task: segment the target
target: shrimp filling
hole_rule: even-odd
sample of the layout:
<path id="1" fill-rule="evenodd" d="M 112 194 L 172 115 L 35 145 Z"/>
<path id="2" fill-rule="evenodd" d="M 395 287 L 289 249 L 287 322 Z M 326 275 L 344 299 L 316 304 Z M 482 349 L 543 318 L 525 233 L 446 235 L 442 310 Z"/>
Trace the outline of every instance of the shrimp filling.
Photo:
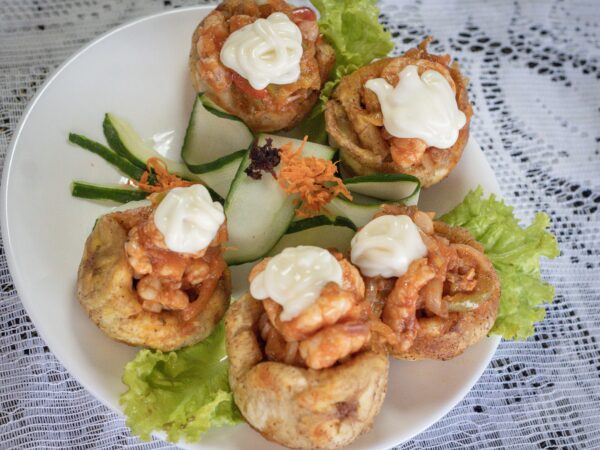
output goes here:
<path id="1" fill-rule="evenodd" d="M 314 301 L 291 320 L 282 320 L 283 307 L 271 298 L 262 299 L 264 311 L 259 321 L 259 333 L 264 343 L 264 351 L 267 359 L 287 364 L 316 369 L 328 368 L 365 348 L 371 342 L 372 330 L 370 305 L 364 300 L 364 284 L 358 270 L 336 252 L 330 252 L 342 268 L 342 280 L 341 285 L 335 282 L 326 283 Z M 267 258 L 253 268 L 249 278 L 250 284 L 266 270 L 270 258 Z"/>
<path id="2" fill-rule="evenodd" d="M 407 351 L 415 341 L 417 333 L 431 337 L 438 337 L 449 331 L 461 313 L 475 310 L 488 298 L 492 281 L 482 268 L 487 266 L 482 252 L 469 245 L 449 242 L 445 237 L 434 233 L 433 214 L 419 211 L 414 207 L 395 205 L 385 207 L 380 215 L 406 215 L 416 224 L 427 249 L 426 256 L 412 261 L 403 275 L 391 278 L 375 277 L 365 279 L 368 300 L 373 302 L 376 312 L 382 312 L 382 321 L 392 329 L 397 339 L 397 347 L 399 351 Z"/>
<path id="3" fill-rule="evenodd" d="M 193 253 L 180 253 L 170 250 L 165 242 L 165 238 L 155 224 L 156 204 L 154 204 L 151 212 L 140 216 L 136 223 L 130 224 L 127 240 L 124 246 L 126 255 L 133 272 L 134 284 L 143 309 L 157 313 L 164 310 L 173 311 L 180 311 L 184 320 L 190 320 L 197 316 L 213 294 L 226 267 L 222 254 L 221 244 L 227 240 L 226 223 L 221 224 L 214 237 L 207 246 Z"/>
<path id="4" fill-rule="evenodd" d="M 224 2 L 206 18 L 195 50 L 198 55 L 197 70 L 204 81 L 216 92 L 229 92 L 238 99 L 240 104 L 250 101 L 259 101 L 263 107 L 273 111 L 284 111 L 292 107 L 292 104 L 305 99 L 314 91 L 320 89 L 322 83 L 327 78 L 330 67 L 322 62 L 316 48 L 317 42 L 321 39 L 315 13 L 307 8 L 294 8 L 281 0 L 270 0 L 266 2 Z M 288 34 L 269 36 L 269 39 L 277 39 L 277 43 L 266 40 L 258 50 L 246 53 L 254 57 L 267 43 L 278 48 L 284 45 L 293 46 L 293 57 L 288 61 L 279 61 L 277 68 L 281 65 L 282 75 L 287 74 L 291 66 L 295 67 L 293 75 L 271 80 L 275 72 L 272 67 L 261 72 L 260 82 L 247 70 L 242 70 L 239 61 L 234 58 L 230 48 L 232 39 L 239 41 L 240 33 L 246 30 L 254 30 L 253 24 L 260 20 L 262 24 L 273 16 L 284 19 L 294 32 L 294 43 L 290 41 Z M 252 60 L 256 70 L 260 60 Z M 243 39 L 239 45 L 249 45 Z M 251 64 L 244 60 L 245 68 Z M 266 39 L 263 32 L 262 39 Z"/>
<path id="5" fill-rule="evenodd" d="M 347 92 L 340 92 L 338 98 L 362 147 L 367 148 L 384 163 L 392 162 L 399 171 L 418 166 L 429 168 L 434 167 L 433 149 L 444 149 L 452 147 L 457 142 L 460 130 L 469 124 L 471 110 L 458 102 L 457 84 L 461 79 L 456 65 L 450 65 L 450 57 L 446 55 L 436 55 L 426 52 L 430 39 L 426 39 L 418 48 L 410 49 L 401 58 L 392 60 L 376 73 L 370 72 L 354 76 Z M 424 84 L 423 80 L 432 79 L 430 83 Z"/>

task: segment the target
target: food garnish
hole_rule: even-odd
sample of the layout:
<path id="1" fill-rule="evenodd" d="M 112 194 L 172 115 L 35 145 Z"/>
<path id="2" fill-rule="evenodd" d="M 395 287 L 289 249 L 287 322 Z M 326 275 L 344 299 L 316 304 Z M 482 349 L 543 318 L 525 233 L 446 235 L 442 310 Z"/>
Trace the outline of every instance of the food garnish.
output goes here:
<path id="1" fill-rule="evenodd" d="M 336 63 L 331 75 L 321 91 L 318 103 L 300 126 L 302 132 L 309 135 L 312 142 L 326 142 L 324 115 L 325 106 L 334 89 L 342 77 L 377 58 L 385 57 L 395 47 L 390 35 L 379 22 L 379 13 L 376 0 L 361 0 L 340 2 L 335 0 L 312 0 L 312 3 L 320 13 L 319 28 L 322 34 L 335 49 L 336 57 Z"/>
<path id="2" fill-rule="evenodd" d="M 262 172 L 268 172 L 277 180 L 277 176 L 274 170 L 280 163 L 280 149 L 272 146 L 273 142 L 271 138 L 267 138 L 264 145 L 258 145 L 258 141 L 253 144 L 249 155 L 251 162 L 249 166 L 245 169 L 245 173 L 252 179 L 258 180 L 262 178 Z"/>
<path id="3" fill-rule="evenodd" d="M 174 352 L 164 353 L 159 351 L 141 350 L 132 361 L 127 364 L 123 376 L 123 382 L 129 389 L 119 399 L 127 418 L 127 423 L 133 432 L 145 440 L 149 440 L 151 431 L 165 430 L 169 440 L 175 442 L 182 438 L 189 442 L 198 441 L 201 435 L 210 428 L 234 425 L 243 420 L 234 402 L 228 380 L 228 361 L 225 349 L 223 324 L 221 322 L 207 339 L 197 344 Z"/>
<path id="4" fill-rule="evenodd" d="M 540 257 L 554 258 L 560 253 L 555 236 L 546 230 L 549 224 L 549 217 L 544 213 L 537 213 L 529 226 L 521 227 L 510 206 L 492 195 L 486 199 L 482 198 L 483 190 L 479 187 L 469 193 L 462 202 L 446 215 L 442 216 L 441 220 L 453 226 L 460 226 L 468 229 L 475 239 L 483 245 L 486 256 L 491 260 L 500 278 L 501 284 L 501 293 L 500 304 L 497 319 L 490 333 L 499 335 L 506 339 L 525 339 L 534 334 L 534 323 L 543 320 L 546 314 L 542 304 L 552 302 L 554 295 L 554 287 L 541 279 L 540 268 Z"/>
<path id="5" fill-rule="evenodd" d="M 155 193 L 168 191 L 176 187 L 187 187 L 197 183 L 184 180 L 172 173 L 170 173 L 165 162 L 161 159 L 157 157 L 152 157 L 147 160 L 147 169 L 142 175 L 139 181 L 134 180 L 130 180 L 131 184 L 136 187 L 147 192 Z M 154 184 L 150 181 L 152 176 L 154 176 Z"/>
<path id="6" fill-rule="evenodd" d="M 299 148 L 293 149 L 291 143 L 283 145 L 281 149 L 281 167 L 278 179 L 279 184 L 286 193 L 300 195 L 300 203 L 296 214 L 300 217 L 310 217 L 320 212 L 336 195 L 342 195 L 351 200 L 352 196 L 337 174 L 337 168 L 336 164 L 328 160 L 312 157 L 302 157 L 302 149 L 307 140 L 307 136 Z"/>

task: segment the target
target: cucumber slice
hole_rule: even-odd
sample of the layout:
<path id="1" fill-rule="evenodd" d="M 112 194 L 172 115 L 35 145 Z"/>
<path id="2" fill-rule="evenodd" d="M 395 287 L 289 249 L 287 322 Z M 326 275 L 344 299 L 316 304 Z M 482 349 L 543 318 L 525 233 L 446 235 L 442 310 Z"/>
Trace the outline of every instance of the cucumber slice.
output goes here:
<path id="1" fill-rule="evenodd" d="M 145 199 L 150 193 L 132 188 L 128 188 L 123 185 L 103 185 L 85 182 L 83 181 L 73 181 L 71 185 L 71 194 L 75 197 L 97 200 L 108 200 L 120 203 L 125 203 L 133 201 L 137 201 Z"/>
<path id="2" fill-rule="evenodd" d="M 215 167 L 210 171 L 194 176 L 194 179 L 200 180 L 204 184 L 214 191 L 224 199 L 226 198 L 239 167 L 247 152 L 247 150 L 240 150 L 224 157 L 212 162 Z"/>
<path id="3" fill-rule="evenodd" d="M 359 228 L 364 226 L 372 219 L 374 214 L 378 212 L 384 204 L 402 203 L 408 205 L 415 205 L 418 198 L 419 190 L 414 195 L 400 202 L 387 201 L 383 201 L 367 197 L 363 197 L 359 194 L 354 196 L 352 201 L 340 196 L 333 199 L 326 207 L 327 211 L 332 215 L 347 218 L 353 222 L 355 226 Z"/>
<path id="4" fill-rule="evenodd" d="M 247 176 L 244 171 L 250 163 L 248 150 L 239 168 L 231 187 L 225 203 L 225 213 L 227 217 L 229 240 L 228 245 L 231 249 L 225 252 L 225 258 L 229 265 L 240 264 L 256 260 L 266 255 L 286 231 L 293 219 L 295 210 L 294 197 L 285 193 L 273 177 L 266 174 L 259 180 L 255 180 Z M 336 152 L 328 146 L 307 142 L 304 147 L 303 155 L 327 159 L 331 159 Z M 274 147 L 279 147 L 291 141 L 295 147 L 302 145 L 302 141 L 274 135 L 262 134 L 258 136 L 257 145 L 264 145 L 267 138 L 272 138 Z"/>
<path id="5" fill-rule="evenodd" d="M 369 196 L 377 199 L 389 201 L 403 201 L 415 195 L 420 189 L 420 181 L 414 176 L 403 174 L 379 174 L 360 176 L 344 179 L 344 183 L 351 192 Z"/>
<path id="6" fill-rule="evenodd" d="M 359 228 L 367 224 L 372 219 L 373 215 L 379 211 L 383 203 L 358 203 L 355 201 L 351 201 L 343 197 L 339 196 L 331 201 L 326 207 L 329 213 L 335 216 L 345 217 L 352 221 L 355 226 Z"/>
<path id="7" fill-rule="evenodd" d="M 202 173 L 214 170 L 217 160 L 240 150 L 246 150 L 253 141 L 253 135 L 244 123 L 237 118 L 221 111 L 217 110 L 215 105 L 203 94 L 199 94 L 196 98 L 190 118 L 181 152 L 181 157 L 191 172 Z"/>
<path id="8" fill-rule="evenodd" d="M 84 198 L 98 200 L 110 200 L 121 203 L 136 201 L 145 199 L 151 193 L 141 190 L 127 187 L 121 184 L 116 185 L 104 184 L 98 184 L 81 181 L 72 181 L 71 188 L 71 192 L 74 197 Z M 223 203 L 224 199 L 208 186 L 207 188 L 213 201 L 217 201 Z"/>
<path id="9" fill-rule="evenodd" d="M 113 150 L 137 166 L 145 170 L 146 166 L 147 160 L 153 157 L 158 157 L 164 161 L 169 171 L 183 178 L 194 179 L 193 175 L 184 164 L 164 157 L 145 143 L 139 135 L 127 121 L 111 113 L 106 113 L 103 125 L 103 130 L 108 143 Z"/>
<path id="10" fill-rule="evenodd" d="M 128 159 L 131 163 L 140 168 L 146 169 L 146 161 L 152 157 L 157 157 L 164 161 L 169 171 L 184 179 L 201 182 L 218 194 L 221 198 L 225 198 L 229 192 L 229 188 L 234 178 L 240 163 L 244 157 L 246 150 L 240 150 L 236 152 L 222 157 L 207 164 L 211 169 L 201 174 L 192 173 L 185 164 L 165 158 L 145 143 L 129 123 L 111 113 L 106 113 L 103 126 L 106 138 L 113 150 L 124 158 Z"/>
<path id="11" fill-rule="evenodd" d="M 243 120 L 237 116 L 231 114 L 226 111 L 219 106 L 214 102 L 206 95 L 204 93 L 200 93 L 202 103 L 205 109 L 211 113 L 215 115 L 224 119 L 233 120 L 238 121 L 243 123 Z"/>
<path id="12" fill-rule="evenodd" d="M 350 220 L 344 217 L 339 217 L 331 218 L 327 216 L 317 216 L 311 218 L 303 219 L 292 223 L 286 232 L 277 243 L 269 252 L 269 255 L 276 255 L 286 248 L 301 245 L 310 245 L 325 248 L 334 248 L 345 254 L 350 249 L 350 242 L 356 231 L 356 228 Z"/>
<path id="13" fill-rule="evenodd" d="M 132 163 L 127 159 L 118 154 L 111 149 L 82 135 L 74 133 L 70 133 L 68 139 L 71 142 L 99 156 L 119 169 L 125 175 L 132 179 L 139 180 L 143 174 L 145 170 Z"/>

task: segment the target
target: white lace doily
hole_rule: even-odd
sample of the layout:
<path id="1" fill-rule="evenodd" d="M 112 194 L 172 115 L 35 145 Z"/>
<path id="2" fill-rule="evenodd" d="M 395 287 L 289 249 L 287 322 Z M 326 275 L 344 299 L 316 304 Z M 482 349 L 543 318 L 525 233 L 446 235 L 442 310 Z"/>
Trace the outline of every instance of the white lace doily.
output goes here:
<path id="1" fill-rule="evenodd" d="M 600 115 L 600 4 L 596 1 L 487 1 L 413 0 L 382 3 L 382 20 L 394 36 L 399 51 L 415 45 L 425 34 L 435 35 L 433 51 L 447 51 L 458 59 L 471 79 L 470 92 L 476 115 L 471 128 L 496 173 L 504 196 L 522 219 L 530 219 L 536 209 L 548 212 L 563 255 L 542 265 L 545 278 L 555 285 L 557 294 L 545 321 L 537 326 L 536 336 L 524 342 L 502 342 L 491 364 L 470 393 L 446 417 L 401 448 L 600 448 Z M 16 293 L 0 245 L 0 448 L 169 448 L 165 442 L 142 443 L 130 435 L 123 418 L 104 407 L 72 379 L 39 338 Z M 199 1 L 21 0 L 0 0 L 0 165 L 24 108 L 48 75 L 71 54 L 101 33 L 137 17 L 177 7 L 196 5 Z"/>

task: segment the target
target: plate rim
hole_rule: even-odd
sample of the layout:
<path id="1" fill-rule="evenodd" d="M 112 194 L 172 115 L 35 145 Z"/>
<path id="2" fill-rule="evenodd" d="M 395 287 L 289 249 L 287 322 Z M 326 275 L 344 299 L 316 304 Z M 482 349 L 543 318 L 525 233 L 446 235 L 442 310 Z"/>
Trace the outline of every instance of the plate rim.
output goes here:
<path id="1" fill-rule="evenodd" d="M 21 304 L 35 327 L 36 331 L 51 351 L 53 355 L 65 368 L 73 378 L 99 401 L 110 410 L 124 416 L 123 410 L 113 408 L 94 387 L 82 382 L 72 369 L 72 365 L 58 354 L 49 343 L 51 339 L 47 339 L 47 334 L 44 327 L 39 326 L 40 321 L 34 308 L 28 306 L 29 302 L 24 300 L 22 287 L 26 284 L 26 277 L 22 277 L 16 266 L 16 259 L 9 229 L 8 192 L 14 156 L 17 145 L 30 115 L 44 93 L 66 68 L 87 51 L 118 32 L 155 18 L 159 17 L 184 13 L 192 11 L 215 9 L 212 5 L 200 5 L 189 7 L 181 8 L 155 13 L 128 21 L 103 33 L 81 48 L 76 51 L 57 67 L 45 81 L 29 102 L 20 119 L 6 153 L 4 160 L 0 190 L 1 216 L 0 224 L 2 240 L 2 245 L 11 277 Z"/>
<path id="2" fill-rule="evenodd" d="M 0 191 L 1 210 L 2 214 L 0 224 L 3 247 L 11 277 L 21 304 L 35 327 L 36 331 L 51 351 L 53 355 L 76 381 L 97 400 L 111 411 L 125 417 L 124 413 L 119 407 L 114 408 L 95 387 L 83 382 L 76 374 L 71 363 L 55 352 L 47 337 L 47 332 L 44 327 L 39 326 L 40 321 L 32 302 L 25 301 L 22 292 L 27 280 L 17 271 L 15 254 L 9 230 L 8 191 L 12 169 L 14 155 L 19 141 L 29 117 L 40 99 L 49 87 L 61 74 L 64 70 L 83 54 L 109 37 L 126 29 L 156 18 L 170 15 L 183 14 L 193 11 L 213 10 L 215 5 L 199 5 L 158 12 L 128 21 L 101 34 L 72 54 L 52 72 L 35 94 L 23 112 L 7 150 L 4 160 Z M 429 424 L 415 428 L 410 437 L 398 442 L 382 442 L 386 447 L 398 445 L 408 441 L 437 423 L 451 411 L 470 392 L 490 363 L 495 354 L 501 340 L 501 336 L 494 335 L 486 337 L 493 342 L 493 350 L 487 355 L 485 363 L 481 365 L 482 370 L 473 375 L 468 383 L 456 393 L 446 407 L 439 409 L 436 413 L 431 415 L 432 419 Z M 475 138 L 470 134 L 469 139 L 483 153 L 481 147 Z"/>

